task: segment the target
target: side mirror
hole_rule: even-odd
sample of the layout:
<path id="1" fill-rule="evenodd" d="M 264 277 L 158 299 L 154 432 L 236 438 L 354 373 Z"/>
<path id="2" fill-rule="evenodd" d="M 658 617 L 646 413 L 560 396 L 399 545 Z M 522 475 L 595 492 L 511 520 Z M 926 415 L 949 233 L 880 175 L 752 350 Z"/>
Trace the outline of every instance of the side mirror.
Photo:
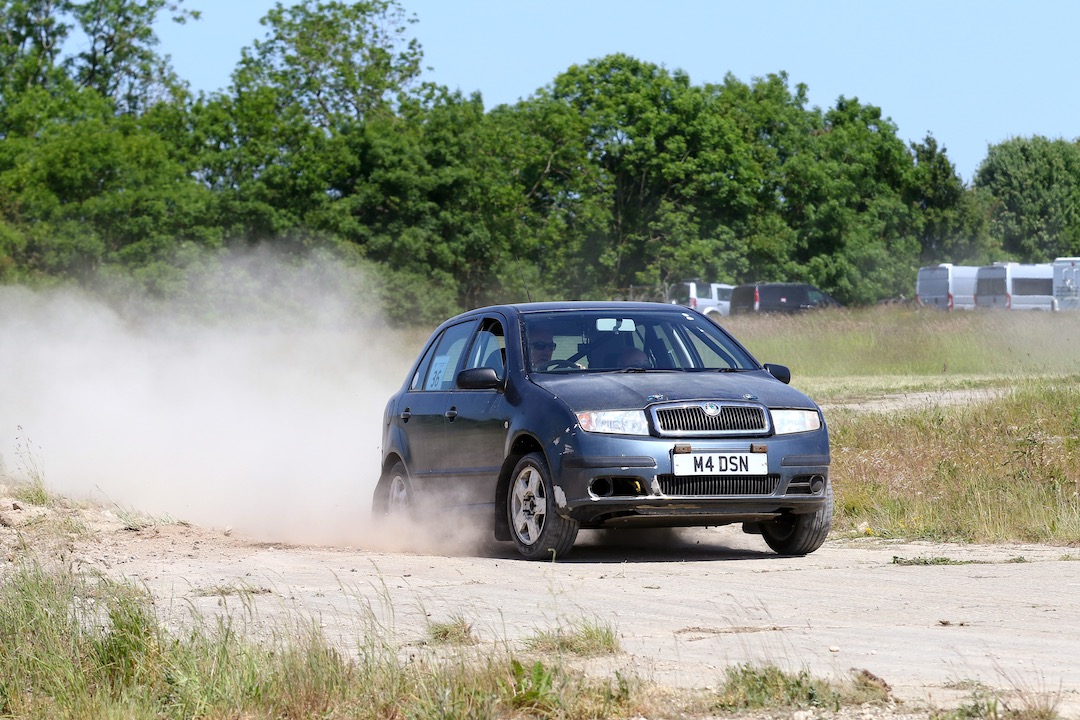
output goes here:
<path id="1" fill-rule="evenodd" d="M 457 387 L 463 389 L 495 389 L 501 386 L 501 382 L 495 370 L 490 367 L 480 367 L 463 370 L 457 374 L 456 381 Z"/>
<path id="2" fill-rule="evenodd" d="M 766 363 L 763 368 L 770 373 L 775 378 L 785 384 L 790 384 L 791 374 L 790 370 L 787 366 Z"/>

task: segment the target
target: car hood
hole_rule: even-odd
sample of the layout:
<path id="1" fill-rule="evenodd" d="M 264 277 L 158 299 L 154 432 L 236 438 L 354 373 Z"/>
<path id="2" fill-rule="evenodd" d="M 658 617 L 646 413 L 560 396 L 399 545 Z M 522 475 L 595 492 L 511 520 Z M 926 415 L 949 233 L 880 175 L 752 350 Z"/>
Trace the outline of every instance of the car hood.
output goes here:
<path id="1" fill-rule="evenodd" d="M 676 372 L 654 371 L 635 373 L 602 373 L 540 374 L 532 376 L 532 380 L 561 399 L 573 410 L 632 409 L 657 403 L 695 400 L 742 401 L 758 402 L 772 408 L 816 408 L 815 403 L 799 391 L 777 380 L 764 370 L 729 373 L 711 372 Z"/>

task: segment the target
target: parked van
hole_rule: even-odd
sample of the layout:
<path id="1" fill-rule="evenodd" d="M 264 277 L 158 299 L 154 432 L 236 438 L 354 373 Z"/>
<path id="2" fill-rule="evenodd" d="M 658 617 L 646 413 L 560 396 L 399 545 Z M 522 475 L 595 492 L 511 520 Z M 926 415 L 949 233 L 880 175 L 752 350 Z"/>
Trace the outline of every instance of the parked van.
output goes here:
<path id="1" fill-rule="evenodd" d="M 979 268 L 976 282 L 975 299 L 977 308 L 996 308 L 1016 310 L 1058 310 L 1058 304 L 1054 296 L 1054 265 L 1049 263 L 1035 264 L 1024 264 L 1007 262 Z"/>
<path id="2" fill-rule="evenodd" d="M 975 307 L 975 290 L 978 267 L 943 263 L 920 268 L 917 274 L 915 301 L 917 306 L 935 308 L 945 310 L 969 310 Z"/>
<path id="3" fill-rule="evenodd" d="M 734 286 L 722 283 L 708 283 L 697 280 L 678 282 L 670 286 L 668 292 L 668 298 L 671 303 L 680 304 L 697 310 L 710 317 L 725 316 L 729 314 L 731 293 Z"/>
<path id="4" fill-rule="evenodd" d="M 791 312 L 830 307 L 841 307 L 841 304 L 823 291 L 812 285 L 805 283 L 777 283 L 768 282 L 736 286 L 731 295 L 730 314 L 753 312 Z"/>
<path id="5" fill-rule="evenodd" d="M 1080 257 L 1058 257 L 1053 263 L 1053 293 L 1059 310 L 1075 310 L 1080 309 Z"/>

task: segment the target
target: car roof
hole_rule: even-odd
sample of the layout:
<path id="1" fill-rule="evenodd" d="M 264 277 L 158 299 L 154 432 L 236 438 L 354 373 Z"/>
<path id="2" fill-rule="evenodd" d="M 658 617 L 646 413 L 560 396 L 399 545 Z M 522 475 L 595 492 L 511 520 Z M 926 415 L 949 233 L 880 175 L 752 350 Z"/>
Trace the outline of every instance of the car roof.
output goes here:
<path id="1" fill-rule="evenodd" d="M 544 312 L 563 312 L 586 311 L 594 310 L 615 312 L 620 311 L 664 311 L 684 313 L 690 310 L 684 306 L 671 303 L 653 302 L 623 301 L 555 301 L 551 302 L 532 302 L 497 305 L 482 307 L 462 313 L 462 316 L 502 311 L 511 314 L 524 314 Z"/>

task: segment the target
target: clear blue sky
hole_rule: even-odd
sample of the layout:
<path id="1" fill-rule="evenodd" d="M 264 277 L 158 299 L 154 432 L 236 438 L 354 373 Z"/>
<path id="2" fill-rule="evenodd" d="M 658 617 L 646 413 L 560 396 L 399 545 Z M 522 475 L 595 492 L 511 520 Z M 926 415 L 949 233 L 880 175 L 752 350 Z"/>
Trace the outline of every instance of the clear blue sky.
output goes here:
<path id="1" fill-rule="evenodd" d="M 1072 139 L 1080 136 L 1080 95 L 1076 92 L 1080 59 L 1075 39 L 1080 23 L 1080 3 L 1068 0 L 982 1 L 940 0 L 666 0 L 400 0 L 402 6 L 420 20 L 411 29 L 423 47 L 428 80 L 467 92 L 480 91 L 488 108 L 529 96 L 572 65 L 618 52 L 689 74 L 692 84 L 720 82 L 728 71 L 743 81 L 786 70 L 791 85 L 806 83 L 811 105 L 830 107 L 841 95 L 880 107 L 895 124 L 903 141 L 920 141 L 929 132 L 945 147 L 962 178 L 969 182 L 989 146 L 1017 135 Z M 202 20 L 182 26 L 164 23 L 159 27 L 160 51 L 171 56 L 175 70 L 197 90 L 225 90 L 243 48 L 266 34 L 259 22 L 275 0 L 185 0 L 184 7 L 202 12 Z"/>

